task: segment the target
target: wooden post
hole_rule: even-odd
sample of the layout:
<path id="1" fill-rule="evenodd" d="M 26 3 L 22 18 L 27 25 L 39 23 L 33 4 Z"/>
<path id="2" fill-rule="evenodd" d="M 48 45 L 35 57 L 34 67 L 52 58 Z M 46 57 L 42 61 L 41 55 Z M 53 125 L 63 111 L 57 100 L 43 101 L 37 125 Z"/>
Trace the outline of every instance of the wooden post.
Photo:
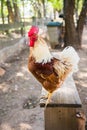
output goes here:
<path id="1" fill-rule="evenodd" d="M 78 94 L 74 81 L 72 77 L 68 77 L 65 81 L 63 85 L 57 90 L 53 93 L 53 97 L 52 95 L 51 101 L 46 108 L 44 112 L 45 122 L 45 130 L 78 130 L 78 126 L 76 118 L 76 114 L 77 108 L 80 108 L 81 106 L 81 101 Z M 45 102 L 47 101 L 42 99 L 44 98 L 41 98 L 40 102 L 40 106 L 43 107 L 45 106 Z M 41 97 L 42 97 L 48 93 L 47 92 L 45 89 L 42 89 L 42 92 Z"/>

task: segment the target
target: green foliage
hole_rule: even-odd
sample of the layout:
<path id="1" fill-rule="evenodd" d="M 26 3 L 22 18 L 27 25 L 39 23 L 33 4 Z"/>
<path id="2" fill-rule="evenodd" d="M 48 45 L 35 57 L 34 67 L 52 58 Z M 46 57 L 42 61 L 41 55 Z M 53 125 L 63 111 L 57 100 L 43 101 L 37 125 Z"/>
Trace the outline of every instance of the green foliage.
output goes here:
<path id="1" fill-rule="evenodd" d="M 54 9 L 58 10 L 59 12 L 63 7 L 63 0 L 47 0 L 52 3 Z M 77 8 L 78 12 L 78 14 L 80 14 L 83 4 L 84 0 L 75 0 L 75 8 Z"/>
<path id="2" fill-rule="evenodd" d="M 77 9 L 78 13 L 79 15 L 81 11 L 81 8 L 82 10 L 84 0 L 75 0 L 75 8 Z"/>
<path id="3" fill-rule="evenodd" d="M 8 13 L 6 5 L 6 0 L 0 0 L 0 5 L 1 9 L 0 7 L 0 18 L 1 16 L 1 11 L 2 7 L 1 6 L 1 2 L 3 3 L 3 11 L 4 9 L 3 13 L 5 17 L 6 17 Z"/>
<path id="4" fill-rule="evenodd" d="M 42 3 L 43 4 L 45 5 L 45 9 L 46 7 L 46 3 L 48 2 L 49 3 L 50 2 L 55 10 L 60 11 L 63 9 L 63 0 L 10 0 L 12 8 L 13 12 L 14 11 L 13 2 L 17 3 L 17 5 L 19 8 L 22 16 L 23 12 L 23 11 L 20 10 L 23 8 L 23 2 L 25 7 L 27 5 L 30 3 L 30 6 L 29 6 L 31 9 L 33 13 L 33 14 L 37 15 L 35 14 L 39 12 L 37 11 L 41 12 L 41 8 L 40 8 Z M 87 0 L 75 0 L 75 7 L 78 12 L 79 15 L 81 11 L 81 10 L 83 6 L 83 2 Z M 3 11 L 4 17 L 7 17 L 8 13 L 6 2 L 7 0 L 1 0 L 0 0 L 0 5 L 1 3 L 1 1 L 3 2 Z M 2 16 L 1 13 L 1 9 L 0 10 L 0 18 Z M 0 6 L 1 7 L 1 5 Z"/>
<path id="5" fill-rule="evenodd" d="M 63 0 L 47 0 L 52 3 L 54 9 L 59 10 L 57 11 L 61 11 L 63 7 Z"/>

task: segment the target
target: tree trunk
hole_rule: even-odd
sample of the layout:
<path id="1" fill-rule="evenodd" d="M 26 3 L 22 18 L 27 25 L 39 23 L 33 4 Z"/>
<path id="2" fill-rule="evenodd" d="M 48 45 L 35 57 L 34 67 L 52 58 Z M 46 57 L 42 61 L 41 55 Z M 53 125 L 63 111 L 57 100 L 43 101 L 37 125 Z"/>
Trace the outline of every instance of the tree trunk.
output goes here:
<path id="1" fill-rule="evenodd" d="M 83 29 L 86 15 L 87 9 L 87 0 L 84 0 L 84 2 L 82 10 L 80 14 L 79 19 L 77 23 L 77 27 L 75 26 L 74 17 L 73 19 L 74 13 L 75 6 L 74 8 L 75 4 L 75 0 L 64 0 L 64 8 L 65 22 L 65 36 L 64 38 L 65 46 L 69 46 L 70 45 L 76 48 L 81 48 L 81 42 Z"/>
<path id="2" fill-rule="evenodd" d="M 54 9 L 54 19 L 56 19 L 56 9 Z"/>
<path id="3" fill-rule="evenodd" d="M 81 13 L 80 14 L 79 19 L 77 23 L 77 29 L 78 37 L 81 45 L 82 36 L 84 25 L 87 11 L 87 0 L 84 0 L 84 1 Z"/>
<path id="4" fill-rule="evenodd" d="M 3 8 L 4 0 L 1 0 L 1 14 L 3 25 L 4 23 L 4 13 Z"/>
<path id="5" fill-rule="evenodd" d="M 45 4 L 45 0 L 42 0 L 43 8 L 43 16 L 46 17 L 46 11 Z"/>
<path id="6" fill-rule="evenodd" d="M 8 13 L 10 21 L 10 22 L 14 22 L 14 15 L 11 4 L 10 0 L 7 0 L 6 5 L 7 5 Z"/>
<path id="7" fill-rule="evenodd" d="M 38 0 L 38 13 L 37 11 L 38 15 L 38 18 L 41 18 L 42 16 L 40 6 L 41 8 L 41 4 Z"/>
<path id="8" fill-rule="evenodd" d="M 13 0 L 14 13 L 15 18 L 15 22 L 20 22 L 21 20 L 20 13 L 19 9 L 17 5 L 17 1 L 15 1 Z"/>
<path id="9" fill-rule="evenodd" d="M 64 37 L 65 46 L 70 46 L 70 45 L 76 48 L 79 48 L 80 47 L 79 43 L 78 34 L 77 34 L 74 22 L 74 17 L 73 19 L 74 12 L 75 0 L 65 0 L 64 3 L 64 9 L 65 23 L 65 39 Z"/>

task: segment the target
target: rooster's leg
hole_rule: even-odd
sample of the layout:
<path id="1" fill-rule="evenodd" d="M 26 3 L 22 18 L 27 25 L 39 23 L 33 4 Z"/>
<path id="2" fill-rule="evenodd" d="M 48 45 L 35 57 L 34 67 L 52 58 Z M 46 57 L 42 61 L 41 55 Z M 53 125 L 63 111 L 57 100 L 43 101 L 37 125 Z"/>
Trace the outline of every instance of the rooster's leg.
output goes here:
<path id="1" fill-rule="evenodd" d="M 45 109 L 50 101 L 52 95 L 53 94 L 49 92 L 47 96 L 47 100 L 45 104 Z"/>
<path id="2" fill-rule="evenodd" d="M 53 93 L 48 92 L 48 94 L 41 97 L 41 99 L 46 100 L 45 107 L 46 109 L 46 107 L 50 101 L 52 94 Z"/>

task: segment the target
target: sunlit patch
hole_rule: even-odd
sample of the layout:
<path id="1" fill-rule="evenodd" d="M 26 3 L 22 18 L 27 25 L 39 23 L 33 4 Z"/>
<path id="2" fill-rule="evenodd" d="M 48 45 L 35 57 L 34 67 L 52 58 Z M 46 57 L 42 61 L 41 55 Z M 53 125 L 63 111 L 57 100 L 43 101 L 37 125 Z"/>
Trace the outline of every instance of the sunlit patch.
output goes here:
<path id="1" fill-rule="evenodd" d="M 17 73 L 16 74 L 17 77 L 19 78 L 19 77 L 24 79 L 25 80 L 30 80 L 29 73 L 27 67 L 22 67 L 22 71 Z M 26 71 L 27 71 L 27 72 L 26 73 Z"/>
<path id="2" fill-rule="evenodd" d="M 24 66 L 22 68 L 23 71 L 28 71 L 28 67 Z"/>
<path id="3" fill-rule="evenodd" d="M 10 125 L 11 124 L 6 123 L 2 123 L 1 126 L 1 130 L 15 130 L 13 129 L 12 128 Z"/>
<path id="4" fill-rule="evenodd" d="M 76 81 L 75 82 L 81 86 L 83 87 L 87 87 L 87 79 L 86 81 L 87 77 L 87 73 L 84 71 L 86 70 L 83 71 L 78 73 L 77 76 L 78 80 Z M 84 68 L 83 67 L 83 69 L 84 69 Z"/>
<path id="5" fill-rule="evenodd" d="M 5 70 L 4 69 L 0 67 L 0 76 L 3 76 L 5 74 Z"/>
<path id="6" fill-rule="evenodd" d="M 14 130 L 16 129 L 12 128 L 12 126 L 8 123 L 2 123 L 1 125 L 1 129 L 0 130 Z M 19 129 L 22 130 L 32 130 L 32 127 L 28 124 L 26 123 L 23 123 L 19 124 L 20 129 L 19 127 Z"/>
<path id="7" fill-rule="evenodd" d="M 28 130 L 26 129 L 32 130 L 32 128 L 29 124 L 25 123 L 21 123 L 20 125 L 20 129 L 23 130 L 21 129 L 26 130 Z"/>
<path id="8" fill-rule="evenodd" d="M 84 39 L 85 40 L 87 40 L 87 36 L 85 34 Z"/>
<path id="9" fill-rule="evenodd" d="M 87 82 L 81 81 L 78 82 L 83 86 L 81 87 L 87 87 Z"/>
<path id="10" fill-rule="evenodd" d="M 84 78 L 82 77 L 87 78 L 87 73 L 83 72 L 84 73 L 79 73 L 78 78 Z"/>
<path id="11" fill-rule="evenodd" d="M 5 84 L 4 83 L 0 85 L 0 91 L 4 92 L 4 93 L 8 91 L 9 87 Z"/>
<path id="12" fill-rule="evenodd" d="M 78 80 L 74 82 L 78 85 L 78 86 L 86 88 L 87 86 L 87 82 L 83 81 L 83 78 L 82 80 Z"/>
<path id="13" fill-rule="evenodd" d="M 25 75 L 23 73 L 19 72 L 15 75 L 18 76 L 23 77 Z"/>

